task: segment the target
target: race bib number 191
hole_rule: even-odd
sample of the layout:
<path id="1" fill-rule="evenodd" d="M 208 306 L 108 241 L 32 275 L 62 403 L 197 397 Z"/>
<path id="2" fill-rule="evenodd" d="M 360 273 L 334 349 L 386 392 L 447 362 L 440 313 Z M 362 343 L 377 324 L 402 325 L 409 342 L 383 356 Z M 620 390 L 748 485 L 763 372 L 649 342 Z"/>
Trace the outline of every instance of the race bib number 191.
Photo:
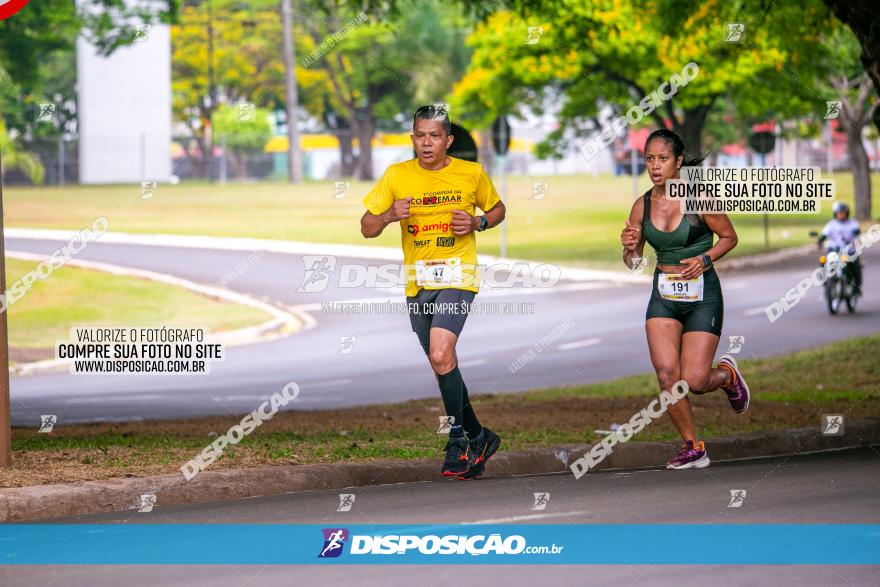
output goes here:
<path id="1" fill-rule="evenodd" d="M 672 274 L 660 273 L 658 277 L 658 291 L 663 299 L 675 301 L 685 301 L 690 302 L 703 300 L 703 290 L 704 282 L 702 274 L 695 278 L 689 279 L 683 277 L 677 274 Z"/>
<path id="2" fill-rule="evenodd" d="M 416 279 L 419 286 L 430 288 L 457 286 L 461 286 L 463 282 L 462 268 L 460 258 L 448 258 L 450 259 L 430 260 L 420 260 L 416 261 Z"/>

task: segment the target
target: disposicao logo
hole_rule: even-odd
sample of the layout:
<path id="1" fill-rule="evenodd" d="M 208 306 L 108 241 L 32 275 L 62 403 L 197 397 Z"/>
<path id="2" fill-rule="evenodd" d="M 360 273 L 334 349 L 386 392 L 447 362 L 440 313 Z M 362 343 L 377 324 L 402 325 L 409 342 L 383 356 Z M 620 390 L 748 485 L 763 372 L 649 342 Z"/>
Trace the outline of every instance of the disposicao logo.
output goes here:
<path id="1" fill-rule="evenodd" d="M 29 0 L 0 0 L 0 21 L 7 19 L 19 12 L 24 6 L 28 4 Z"/>
<path id="2" fill-rule="evenodd" d="M 349 536 L 349 530 L 342 528 L 326 528 L 322 530 L 324 538 L 323 547 L 317 558 L 334 558 L 338 557 L 342 554 L 344 545 Z"/>

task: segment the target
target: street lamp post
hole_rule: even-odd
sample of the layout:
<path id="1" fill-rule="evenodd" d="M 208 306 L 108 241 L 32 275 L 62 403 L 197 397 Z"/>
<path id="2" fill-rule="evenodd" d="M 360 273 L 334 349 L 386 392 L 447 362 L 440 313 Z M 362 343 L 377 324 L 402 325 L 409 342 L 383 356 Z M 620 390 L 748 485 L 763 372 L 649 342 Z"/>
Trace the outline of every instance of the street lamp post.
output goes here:
<path id="1" fill-rule="evenodd" d="M 0 372 L 0 468 L 7 468 L 12 466 L 11 447 L 11 411 L 9 387 L 8 337 L 7 324 L 7 314 L 5 306 L 0 313 L 0 365 L 2 365 L 2 372 Z M 5 296 L 6 288 L 5 255 L 4 239 L 0 233 L 0 294 Z M 0 232 L 4 227 L 3 217 L 2 169 L 2 153 L 0 153 Z M 4 297 L 3 305 L 6 306 Z"/>

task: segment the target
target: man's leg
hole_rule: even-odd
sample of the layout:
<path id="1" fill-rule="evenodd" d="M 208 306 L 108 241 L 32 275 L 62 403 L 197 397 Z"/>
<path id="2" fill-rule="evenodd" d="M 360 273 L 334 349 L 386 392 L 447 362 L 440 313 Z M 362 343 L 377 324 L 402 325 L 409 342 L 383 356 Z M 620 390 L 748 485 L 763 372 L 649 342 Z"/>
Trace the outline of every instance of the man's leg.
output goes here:
<path id="1" fill-rule="evenodd" d="M 453 424 L 450 431 L 450 437 L 464 436 L 465 432 L 463 425 L 464 417 L 465 384 L 458 368 L 455 347 L 458 338 L 456 334 L 443 328 L 434 326 L 430 329 L 429 358 L 432 367 L 437 377 L 442 397 L 447 415 L 454 417 Z"/>
<path id="2" fill-rule="evenodd" d="M 438 349 L 448 347 L 448 341 L 432 342 L 432 331 L 443 329 L 432 327 L 437 309 L 437 297 L 441 292 L 424 290 L 417 296 L 407 298 L 410 304 L 410 318 L 413 331 L 417 334 L 419 341 L 431 364 L 438 381 L 447 415 L 453 417 L 452 429 L 445 449 L 446 455 L 440 472 L 445 476 L 458 476 L 468 471 L 472 459 L 469 448 L 469 444 L 462 427 L 463 413 L 462 401 L 463 394 L 455 390 L 455 377 L 447 377 L 448 366 L 442 370 L 443 376 L 438 373 L 431 351 L 433 345 Z M 455 340 L 451 345 L 452 361 L 457 365 L 454 354 Z M 455 333 L 444 331 L 456 338 Z M 460 385 L 463 389 L 463 380 Z"/>
<path id="3" fill-rule="evenodd" d="M 471 405 L 466 384 L 463 387 L 464 392 L 463 403 L 463 418 L 462 422 L 467 436 L 472 439 L 477 437 L 481 433 L 483 429 Z"/>
<path id="4" fill-rule="evenodd" d="M 461 402 L 463 407 L 460 415 L 457 410 L 458 401 L 452 401 L 454 412 L 449 411 L 450 407 L 447 403 L 446 396 L 440 389 L 444 399 L 444 405 L 447 409 L 447 415 L 456 417 L 454 423 L 463 426 L 465 432 L 469 438 L 474 438 L 481 432 L 482 427 L 475 414 L 469 398 L 467 387 L 462 380 L 463 393 Z M 418 338 L 425 354 L 430 359 L 432 320 L 432 316 L 421 311 L 410 315 L 412 327 Z M 453 336 L 452 346 L 453 362 L 457 369 L 457 354 L 455 354 L 455 346 L 458 338 L 450 331 L 437 328 Z M 444 347 L 447 343 L 439 340 L 435 346 L 439 349 Z M 440 386 L 440 376 L 432 362 L 432 367 L 438 380 L 438 386 Z M 411 304 L 417 303 L 417 297 L 407 298 Z"/>
<path id="5" fill-rule="evenodd" d="M 482 430 L 469 399 L 468 391 L 458 367 L 456 348 L 457 341 L 466 321 L 470 308 L 475 296 L 473 292 L 455 289 L 446 289 L 439 292 L 435 300 L 435 314 L 432 320 L 428 355 L 437 376 L 446 405 L 447 400 L 456 411 L 456 424 L 461 424 L 464 431 L 470 439 L 476 438 Z M 458 410 L 458 404 L 462 405 L 460 414 Z"/>
<path id="6" fill-rule="evenodd" d="M 862 272 L 861 259 L 857 257 L 854 262 L 850 263 L 852 270 L 853 279 L 855 288 L 859 295 L 861 294 L 862 276 Z"/>

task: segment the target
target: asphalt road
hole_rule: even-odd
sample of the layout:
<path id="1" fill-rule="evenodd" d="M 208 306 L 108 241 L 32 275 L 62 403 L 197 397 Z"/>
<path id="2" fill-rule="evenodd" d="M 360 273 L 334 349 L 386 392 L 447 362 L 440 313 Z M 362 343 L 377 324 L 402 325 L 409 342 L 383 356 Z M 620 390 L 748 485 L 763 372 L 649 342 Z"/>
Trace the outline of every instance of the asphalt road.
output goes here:
<path id="1" fill-rule="evenodd" d="M 338 314 L 322 313 L 321 302 L 360 299 L 403 302 L 403 290 L 340 288 L 331 282 L 323 292 L 297 293 L 305 273 L 303 258 L 295 255 L 266 253 L 228 284 L 228 288 L 308 313 L 315 321 L 314 327 L 284 339 L 230 348 L 225 361 L 213 363 L 209 374 L 165 375 L 73 375 L 66 373 L 14 377 L 12 381 L 12 419 L 15 426 L 39 426 L 41 413 L 58 415 L 58 427 L 66 423 L 178 418 L 248 412 L 291 380 L 299 383 L 302 393 L 287 409 L 334 408 L 438 396 L 435 381 L 405 315 Z M 651 370 L 644 334 L 644 313 L 650 285 L 597 282 L 561 282 L 552 288 L 484 291 L 476 298 L 489 310 L 492 303 L 535 304 L 506 315 L 502 306 L 469 318 L 458 347 L 460 366 L 472 393 L 514 392 L 536 387 L 594 382 Z M 727 350 L 727 335 L 743 335 L 746 339 L 739 357 L 763 357 L 880 331 L 880 287 L 874 275 L 880 259 L 880 247 L 866 250 L 865 295 L 856 314 L 829 316 L 816 287 L 793 309 L 771 325 L 762 309 L 785 294 L 816 267 L 813 256 L 771 267 L 722 275 L 725 300 L 725 324 L 719 354 Z M 77 257 L 162 272 L 206 284 L 216 283 L 252 254 L 248 252 L 159 246 L 105 244 L 96 241 Z M 60 242 L 7 238 L 6 249 L 49 255 Z M 529 350 L 542 347 L 523 367 L 514 372 L 508 367 Z M 565 331 L 546 348 L 539 343 L 556 329 Z M 354 337 L 351 353 L 339 353 L 343 337 Z M 372 266 L 382 262 L 338 258 L 337 263 L 361 263 Z"/>
<path id="2" fill-rule="evenodd" d="M 362 487 L 345 490 L 321 490 L 216 503 L 161 507 L 161 495 L 152 513 L 116 513 L 47 520 L 51 523 L 164 524 L 326 524 L 336 528 L 354 524 L 511 524 L 619 524 L 634 523 L 719 524 L 880 523 L 880 452 L 875 448 L 714 464 L 707 469 L 682 471 L 648 470 L 591 473 L 578 481 L 570 474 L 492 478 L 491 462 L 485 479 L 470 483 L 447 481 Z M 485 585 L 487 581 L 503 581 L 505 585 L 530 585 L 550 581 L 555 585 L 659 584 L 664 585 L 877 585 L 878 567 L 831 565 L 800 566 L 664 565 L 574 566 L 372 566 L 342 567 L 227 565 L 223 566 L 102 567 L 98 566 L 0 567 L 0 584 L 7 585 L 180 585 L 385 585 L 396 584 L 441 585 Z M 736 549 L 737 544 L 658 544 L 657 549 Z M 336 512 L 340 492 L 356 494 L 351 512 Z M 533 511 L 535 492 L 550 493 L 545 511 Z M 741 489 L 747 491 L 740 507 L 730 508 L 730 491 Z M 219 548 L 236 548 L 232 543 Z"/>

